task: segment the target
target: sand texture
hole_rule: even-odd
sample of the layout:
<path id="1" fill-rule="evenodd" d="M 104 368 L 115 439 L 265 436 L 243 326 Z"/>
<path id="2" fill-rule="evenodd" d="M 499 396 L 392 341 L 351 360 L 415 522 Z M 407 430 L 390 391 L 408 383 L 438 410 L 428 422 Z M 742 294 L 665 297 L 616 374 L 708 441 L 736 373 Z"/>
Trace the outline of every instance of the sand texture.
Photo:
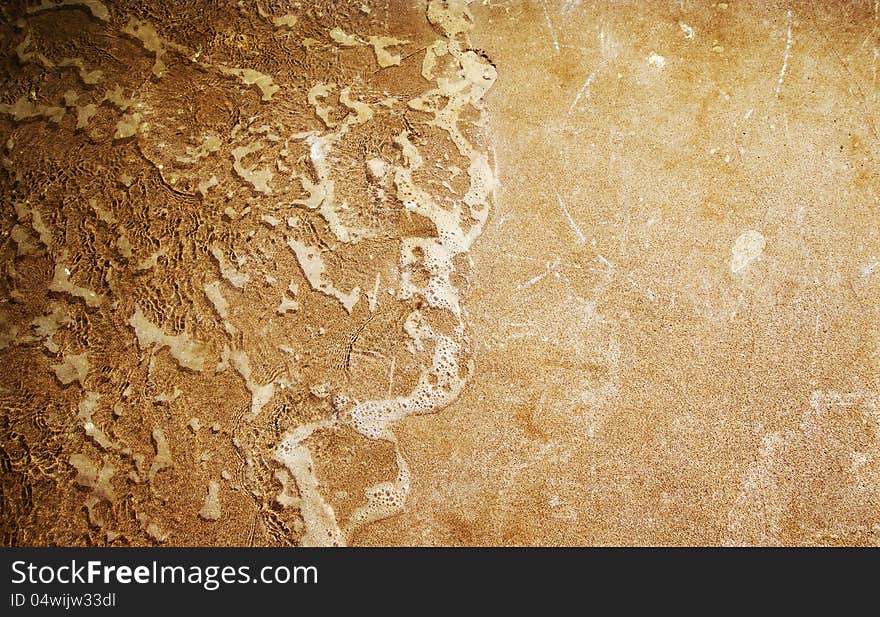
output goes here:
<path id="1" fill-rule="evenodd" d="M 11 545 L 879 545 L 880 537 L 880 13 L 877 2 L 593 2 L 570 0 L 159 1 L 8 1 L 0 10 L 0 191 L 3 197 L 0 273 L 0 544 Z"/>

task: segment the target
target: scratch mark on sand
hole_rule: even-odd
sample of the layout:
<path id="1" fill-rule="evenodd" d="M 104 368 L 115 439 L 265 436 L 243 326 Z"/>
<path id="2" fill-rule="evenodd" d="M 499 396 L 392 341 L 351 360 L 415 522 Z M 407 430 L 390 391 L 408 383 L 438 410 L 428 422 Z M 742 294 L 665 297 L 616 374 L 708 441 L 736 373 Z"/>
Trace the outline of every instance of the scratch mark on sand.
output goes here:
<path id="1" fill-rule="evenodd" d="M 787 70 L 793 43 L 792 23 L 793 19 L 792 12 L 789 8 L 787 15 L 787 20 L 788 24 L 787 29 L 787 36 L 786 45 L 783 56 L 783 62 L 778 79 L 775 91 L 775 96 L 778 97 L 780 93 Z"/>
<path id="2" fill-rule="evenodd" d="M 526 289 L 536 284 L 552 273 L 559 277 L 560 260 L 557 256 L 552 263 L 547 263 L 545 271 L 535 276 L 522 284 L 518 284 L 516 288 L 518 290 Z"/>
<path id="3" fill-rule="evenodd" d="M 586 238 L 575 222 L 568 211 L 559 193 L 556 193 L 558 205 L 567 220 L 570 227 L 577 237 L 580 243 L 586 243 Z"/>
<path id="4" fill-rule="evenodd" d="M 586 94 L 589 98 L 589 89 L 596 77 L 597 72 L 593 71 L 586 79 L 582 86 L 577 93 L 569 108 L 568 113 L 569 115 L 573 112 L 582 96 Z"/>
<path id="5" fill-rule="evenodd" d="M 557 36 L 555 28 L 550 18 L 547 8 L 546 1 L 542 0 L 542 10 L 548 30 L 550 33 L 555 52 L 558 56 L 560 53 L 560 47 Z"/>

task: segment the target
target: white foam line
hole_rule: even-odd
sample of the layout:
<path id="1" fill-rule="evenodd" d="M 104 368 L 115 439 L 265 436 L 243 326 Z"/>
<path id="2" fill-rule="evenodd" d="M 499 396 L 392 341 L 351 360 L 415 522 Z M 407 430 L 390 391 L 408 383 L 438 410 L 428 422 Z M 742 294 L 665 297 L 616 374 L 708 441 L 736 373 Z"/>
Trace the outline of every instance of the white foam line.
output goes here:
<path id="1" fill-rule="evenodd" d="M 389 374 L 389 380 L 388 385 L 387 396 L 390 397 L 392 392 L 394 376 L 396 364 L 396 358 L 392 357 L 390 365 Z"/>
<path id="2" fill-rule="evenodd" d="M 565 206 L 561 197 L 558 192 L 556 195 L 557 197 L 558 204 L 560 208 L 567 220 L 569 225 L 576 235 L 578 239 L 581 243 L 585 243 L 586 241 L 585 237 L 569 213 Z"/>
<path id="3" fill-rule="evenodd" d="M 789 9 L 787 13 L 788 24 L 786 45 L 783 56 L 783 62 L 778 79 L 775 91 L 775 96 L 778 97 L 780 93 L 787 70 L 788 64 L 793 43 L 792 26 L 792 11 Z"/>
<path id="4" fill-rule="evenodd" d="M 548 29 L 551 35 L 554 48 L 557 55 L 560 53 L 560 46 L 558 41 L 556 32 L 547 10 L 546 2 L 542 0 L 542 9 Z"/>
<path id="5" fill-rule="evenodd" d="M 372 314 L 376 310 L 378 301 L 379 289 L 381 281 L 381 274 L 377 271 L 374 286 L 372 292 L 369 296 L 369 310 Z"/>

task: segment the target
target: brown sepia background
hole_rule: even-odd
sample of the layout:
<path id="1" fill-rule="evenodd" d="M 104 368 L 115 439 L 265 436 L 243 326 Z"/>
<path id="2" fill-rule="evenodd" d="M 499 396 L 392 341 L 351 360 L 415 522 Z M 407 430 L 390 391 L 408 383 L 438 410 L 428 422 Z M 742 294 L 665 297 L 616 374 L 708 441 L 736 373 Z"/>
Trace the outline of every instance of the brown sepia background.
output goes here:
<path id="1" fill-rule="evenodd" d="M 0 274 L 0 528 L 3 545 L 880 545 L 880 88 L 880 9 L 877 2 L 593 2 L 574 0 L 159 1 L 16 0 L 0 6 L 0 189 L 3 199 Z"/>

